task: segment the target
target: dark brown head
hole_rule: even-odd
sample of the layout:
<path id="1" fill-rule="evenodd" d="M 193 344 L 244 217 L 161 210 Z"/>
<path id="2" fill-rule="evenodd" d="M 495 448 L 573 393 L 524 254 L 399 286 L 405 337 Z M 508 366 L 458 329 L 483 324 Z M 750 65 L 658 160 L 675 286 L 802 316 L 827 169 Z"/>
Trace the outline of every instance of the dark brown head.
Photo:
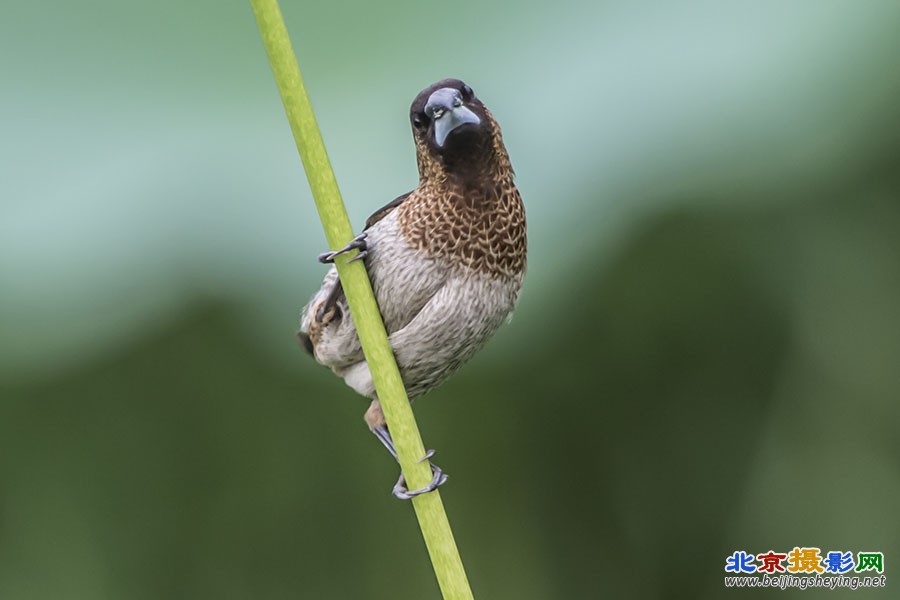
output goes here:
<path id="1" fill-rule="evenodd" d="M 420 175 L 423 180 L 436 176 L 461 175 L 480 173 L 493 173 L 509 168 L 509 161 L 498 125 L 489 111 L 477 97 L 471 87 L 457 79 L 446 79 L 433 84 L 418 94 L 411 106 L 410 119 L 416 144 Z"/>

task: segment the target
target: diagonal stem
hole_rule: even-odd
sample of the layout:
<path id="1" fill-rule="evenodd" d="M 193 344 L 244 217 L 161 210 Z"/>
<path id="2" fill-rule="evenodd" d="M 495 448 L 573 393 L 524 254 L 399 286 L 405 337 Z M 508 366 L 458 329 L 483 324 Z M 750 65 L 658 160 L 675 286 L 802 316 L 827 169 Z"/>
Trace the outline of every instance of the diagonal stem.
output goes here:
<path id="1" fill-rule="evenodd" d="M 250 0 L 260 32 L 329 245 L 333 249 L 340 248 L 353 238 L 353 232 L 302 78 L 277 0 Z M 362 263 L 348 264 L 346 256 L 340 256 L 335 262 L 386 419 L 394 440 L 399 462 L 411 490 L 425 486 L 433 477 L 428 462 L 417 463 L 425 451 L 365 268 Z M 415 497 L 412 501 L 443 597 L 447 600 L 472 599 L 472 594 L 438 490 Z"/>

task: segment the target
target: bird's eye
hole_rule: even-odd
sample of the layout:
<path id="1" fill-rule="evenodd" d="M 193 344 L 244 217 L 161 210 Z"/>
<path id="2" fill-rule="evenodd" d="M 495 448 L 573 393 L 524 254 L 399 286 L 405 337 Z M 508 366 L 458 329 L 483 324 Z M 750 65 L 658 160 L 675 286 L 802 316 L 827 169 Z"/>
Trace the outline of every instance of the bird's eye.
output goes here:
<path id="1" fill-rule="evenodd" d="M 418 113 L 413 116 L 412 121 L 415 128 L 420 130 L 425 128 L 428 124 L 428 120 L 427 116 L 422 113 Z"/>
<path id="2" fill-rule="evenodd" d="M 463 84 L 460 90 L 464 100 L 467 101 L 471 100 L 474 95 L 474 92 L 471 87 L 466 84 Z"/>

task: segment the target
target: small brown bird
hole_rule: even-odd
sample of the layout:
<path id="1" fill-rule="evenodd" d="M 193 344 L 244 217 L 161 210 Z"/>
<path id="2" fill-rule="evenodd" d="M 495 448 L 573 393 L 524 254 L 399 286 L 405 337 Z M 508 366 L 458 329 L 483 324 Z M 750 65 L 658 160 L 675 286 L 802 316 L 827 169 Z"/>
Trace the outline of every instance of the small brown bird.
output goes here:
<path id="1" fill-rule="evenodd" d="M 526 268 L 526 227 L 524 207 L 513 180 L 514 174 L 497 122 L 469 86 L 457 79 L 443 79 L 417 94 L 410 111 L 419 172 L 419 186 L 376 211 L 367 221 L 363 232 L 344 248 L 319 255 L 320 263 L 333 262 L 336 256 L 356 250 L 360 251 L 352 260 L 364 260 L 405 386 L 411 400 L 438 386 L 472 357 L 510 316 L 517 301 Z M 331 267 L 320 289 L 303 310 L 299 338 L 320 364 L 328 366 L 354 390 L 373 400 L 364 417 L 371 430 L 397 458 L 336 270 Z M 403 500 L 437 488 L 447 477 L 433 464 L 433 481 L 423 489 L 408 491 L 402 474 L 392 493 Z"/>

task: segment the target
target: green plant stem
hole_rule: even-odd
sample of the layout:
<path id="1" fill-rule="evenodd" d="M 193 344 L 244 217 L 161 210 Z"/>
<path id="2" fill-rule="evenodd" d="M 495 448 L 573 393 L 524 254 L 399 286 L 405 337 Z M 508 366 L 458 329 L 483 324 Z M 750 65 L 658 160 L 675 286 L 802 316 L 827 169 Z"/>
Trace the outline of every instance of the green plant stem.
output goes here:
<path id="1" fill-rule="evenodd" d="M 353 238 L 353 232 L 302 78 L 277 0 L 250 0 L 265 47 L 330 248 L 339 249 Z M 393 438 L 401 467 L 411 490 L 425 486 L 432 478 L 428 462 L 417 463 L 425 451 L 367 274 L 362 262 L 347 264 L 348 256 L 337 258 L 336 265 L 387 422 Z M 415 497 L 412 501 L 440 588 L 445 599 L 468 599 L 473 598 L 439 493 L 435 491 Z M 407 594 L 419 595 L 406 589 Z"/>

